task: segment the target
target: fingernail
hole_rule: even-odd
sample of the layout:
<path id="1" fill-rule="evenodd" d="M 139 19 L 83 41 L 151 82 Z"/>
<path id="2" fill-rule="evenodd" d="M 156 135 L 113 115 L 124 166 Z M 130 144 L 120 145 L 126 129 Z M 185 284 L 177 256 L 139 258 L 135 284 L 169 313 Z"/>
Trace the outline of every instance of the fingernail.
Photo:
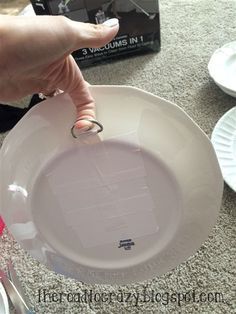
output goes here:
<path id="1" fill-rule="evenodd" d="M 103 21 L 103 25 L 110 27 L 114 27 L 119 25 L 119 20 L 116 18 L 113 18 L 109 19 L 104 22 Z"/>
<path id="2" fill-rule="evenodd" d="M 83 126 L 85 127 L 80 127 L 76 128 L 77 132 L 80 134 L 88 131 L 89 130 L 89 126 Z"/>

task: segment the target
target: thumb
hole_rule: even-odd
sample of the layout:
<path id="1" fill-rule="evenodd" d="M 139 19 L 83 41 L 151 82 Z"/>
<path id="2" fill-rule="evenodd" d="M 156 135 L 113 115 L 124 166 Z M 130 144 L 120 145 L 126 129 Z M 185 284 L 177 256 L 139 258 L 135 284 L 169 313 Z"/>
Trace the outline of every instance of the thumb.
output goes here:
<path id="1" fill-rule="evenodd" d="M 97 48 L 103 46 L 112 40 L 116 35 L 119 29 L 119 21 L 117 18 L 113 18 L 106 21 L 102 24 L 97 24 L 99 25 L 87 23 L 77 22 L 70 20 L 71 28 L 74 35 L 74 45 L 73 49 L 75 50 L 86 47 Z"/>

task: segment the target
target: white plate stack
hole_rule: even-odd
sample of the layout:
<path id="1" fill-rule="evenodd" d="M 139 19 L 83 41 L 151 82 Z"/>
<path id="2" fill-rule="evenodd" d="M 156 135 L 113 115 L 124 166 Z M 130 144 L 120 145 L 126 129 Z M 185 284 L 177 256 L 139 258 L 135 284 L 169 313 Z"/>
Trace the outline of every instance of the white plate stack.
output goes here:
<path id="1" fill-rule="evenodd" d="M 236 106 L 224 114 L 217 123 L 213 131 L 211 139 L 216 152 L 217 156 L 225 182 L 236 192 Z M 214 52 L 208 65 L 209 74 L 215 82 L 224 92 L 233 97 L 236 97 L 236 41 L 225 44 Z"/>
<path id="2" fill-rule="evenodd" d="M 208 68 L 210 75 L 217 85 L 226 93 L 232 96 L 232 97 L 236 97 L 236 41 L 225 44 L 214 52 L 208 64 Z"/>

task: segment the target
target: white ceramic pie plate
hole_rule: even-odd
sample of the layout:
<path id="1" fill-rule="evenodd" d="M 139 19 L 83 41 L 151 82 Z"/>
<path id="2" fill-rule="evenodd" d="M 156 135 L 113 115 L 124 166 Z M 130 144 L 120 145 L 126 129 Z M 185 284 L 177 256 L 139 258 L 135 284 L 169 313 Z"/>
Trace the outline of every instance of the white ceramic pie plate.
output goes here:
<path id="1" fill-rule="evenodd" d="M 9 314 L 9 305 L 7 295 L 3 286 L 0 281 L 0 313 L 3 314 Z"/>
<path id="2" fill-rule="evenodd" d="M 104 131 L 98 135 L 92 134 L 83 135 L 76 139 L 71 136 L 70 129 L 76 117 L 75 108 L 68 95 L 61 95 L 41 103 L 28 112 L 9 134 L 5 140 L 0 153 L 0 207 L 1 213 L 8 227 L 16 239 L 30 254 L 56 272 L 90 283 L 99 283 L 122 284 L 144 280 L 164 273 L 174 268 L 193 254 L 207 238 L 215 222 L 220 208 L 223 188 L 223 181 L 217 159 L 211 143 L 207 137 L 193 121 L 177 106 L 160 98 L 135 88 L 116 86 L 94 86 L 90 88 L 97 105 L 97 119 L 104 125 Z"/>
<path id="3" fill-rule="evenodd" d="M 216 152 L 221 169 L 224 179 L 229 186 L 236 192 L 236 107 L 233 108 L 226 112 L 220 119 L 217 123 L 213 131 L 211 139 Z"/>
<path id="4" fill-rule="evenodd" d="M 214 52 L 209 62 L 208 67 L 209 73 L 217 85 L 226 93 L 236 98 L 236 79 L 235 81 L 236 73 L 236 41 L 225 44 Z"/>

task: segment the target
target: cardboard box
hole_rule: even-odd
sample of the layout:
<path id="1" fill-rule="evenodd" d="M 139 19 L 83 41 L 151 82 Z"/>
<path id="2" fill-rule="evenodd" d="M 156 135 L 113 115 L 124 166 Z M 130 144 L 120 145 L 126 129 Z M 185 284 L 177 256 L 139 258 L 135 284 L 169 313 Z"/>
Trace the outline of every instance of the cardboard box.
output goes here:
<path id="1" fill-rule="evenodd" d="M 110 18 L 117 17 L 120 22 L 120 29 L 118 34 L 114 40 L 101 48 L 84 48 L 74 52 L 73 56 L 80 67 L 86 66 L 116 58 L 152 51 L 158 52 L 160 49 L 160 21 L 158 0 L 31 0 L 35 13 L 39 15 L 63 15 L 75 21 L 86 22 L 100 24 Z"/>

